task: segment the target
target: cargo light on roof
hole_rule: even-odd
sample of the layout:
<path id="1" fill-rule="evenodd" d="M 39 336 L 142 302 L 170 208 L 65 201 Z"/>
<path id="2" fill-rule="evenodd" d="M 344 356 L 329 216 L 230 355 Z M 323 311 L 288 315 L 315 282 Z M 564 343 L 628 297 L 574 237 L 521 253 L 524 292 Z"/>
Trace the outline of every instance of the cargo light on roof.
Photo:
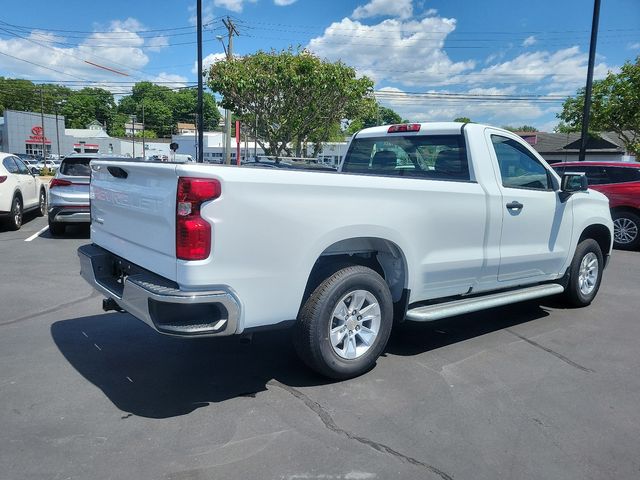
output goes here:
<path id="1" fill-rule="evenodd" d="M 391 125 L 388 129 L 388 133 L 412 132 L 416 132 L 420 131 L 421 125 L 416 123 L 410 124 L 403 124 Z"/>

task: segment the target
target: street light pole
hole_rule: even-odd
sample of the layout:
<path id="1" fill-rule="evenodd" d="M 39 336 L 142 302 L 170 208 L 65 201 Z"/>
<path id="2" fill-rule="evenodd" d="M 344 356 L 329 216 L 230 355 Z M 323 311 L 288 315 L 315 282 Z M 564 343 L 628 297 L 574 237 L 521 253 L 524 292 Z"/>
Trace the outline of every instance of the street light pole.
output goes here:
<path id="1" fill-rule="evenodd" d="M 196 162 L 203 163 L 203 145 L 204 129 L 203 106 L 203 75 L 202 42 L 202 0 L 197 0 L 197 73 L 198 77 L 197 100 L 197 122 L 198 126 L 197 133 L 198 140 L 197 145 L 197 155 Z"/>
<path id="2" fill-rule="evenodd" d="M 590 115 L 593 76 L 599 20 L 600 0 L 594 0 L 594 8 L 592 22 L 589 56 L 586 88 L 585 93 L 585 100 L 583 113 L 581 137 L 581 145 L 579 153 L 579 161 L 585 161 L 586 149 L 588 137 L 588 131 Z"/>
<path id="3" fill-rule="evenodd" d="M 143 161 L 145 160 L 146 156 L 145 129 L 145 118 L 144 101 L 142 101 L 142 155 Z"/>

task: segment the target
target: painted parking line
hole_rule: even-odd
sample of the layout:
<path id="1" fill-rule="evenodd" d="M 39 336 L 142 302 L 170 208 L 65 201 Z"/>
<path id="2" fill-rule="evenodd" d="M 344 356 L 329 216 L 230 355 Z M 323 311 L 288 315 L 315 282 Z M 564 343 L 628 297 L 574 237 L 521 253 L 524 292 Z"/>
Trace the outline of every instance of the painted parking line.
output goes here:
<path id="1" fill-rule="evenodd" d="M 24 240 L 26 242 L 30 242 L 36 238 L 41 234 L 47 230 L 50 227 L 46 226 L 31 236 Z"/>

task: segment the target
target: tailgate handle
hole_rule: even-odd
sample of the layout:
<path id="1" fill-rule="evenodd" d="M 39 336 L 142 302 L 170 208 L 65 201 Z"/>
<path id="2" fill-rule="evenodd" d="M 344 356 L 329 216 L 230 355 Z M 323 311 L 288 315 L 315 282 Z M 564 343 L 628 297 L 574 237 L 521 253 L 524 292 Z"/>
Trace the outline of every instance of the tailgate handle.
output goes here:
<path id="1" fill-rule="evenodd" d="M 128 173 L 123 169 L 119 167 L 109 166 L 107 169 L 111 175 L 117 178 L 121 178 L 125 179 L 128 177 Z"/>

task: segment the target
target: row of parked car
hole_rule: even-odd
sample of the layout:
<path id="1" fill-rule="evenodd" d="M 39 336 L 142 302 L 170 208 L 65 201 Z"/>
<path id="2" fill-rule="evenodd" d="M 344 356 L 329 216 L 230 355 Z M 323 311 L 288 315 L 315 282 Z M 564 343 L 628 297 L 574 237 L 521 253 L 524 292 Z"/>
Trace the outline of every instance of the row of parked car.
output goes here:
<path id="1" fill-rule="evenodd" d="M 74 154 L 64 158 L 58 164 L 53 160 L 46 160 L 56 165 L 52 168 L 56 173 L 49 185 L 48 191 L 39 179 L 37 174 L 41 167 L 30 168 L 28 163 L 18 155 L 0 153 L 0 219 L 8 220 L 11 229 L 20 229 L 23 213 L 30 210 L 36 210 L 40 216 L 47 214 L 50 232 L 54 235 L 62 235 L 67 225 L 90 222 L 89 192 L 90 174 L 90 160 L 97 158 L 118 158 L 113 156 L 93 154 Z M 640 163 L 620 162 L 564 162 L 551 165 L 561 175 L 566 172 L 585 172 L 589 183 L 589 187 L 604 194 L 609 198 L 612 217 L 614 222 L 614 244 L 617 248 L 632 249 L 640 249 Z M 284 162 L 280 163 L 265 161 L 263 162 L 248 162 L 245 166 L 268 168 L 296 168 Z"/>
<path id="2" fill-rule="evenodd" d="M 56 158 L 49 158 L 45 159 L 40 156 L 36 156 L 29 154 L 16 153 L 12 155 L 14 155 L 20 159 L 27 166 L 30 171 L 34 173 L 38 173 L 44 168 L 46 168 L 53 171 L 57 171 L 60 166 L 61 160 Z"/>

